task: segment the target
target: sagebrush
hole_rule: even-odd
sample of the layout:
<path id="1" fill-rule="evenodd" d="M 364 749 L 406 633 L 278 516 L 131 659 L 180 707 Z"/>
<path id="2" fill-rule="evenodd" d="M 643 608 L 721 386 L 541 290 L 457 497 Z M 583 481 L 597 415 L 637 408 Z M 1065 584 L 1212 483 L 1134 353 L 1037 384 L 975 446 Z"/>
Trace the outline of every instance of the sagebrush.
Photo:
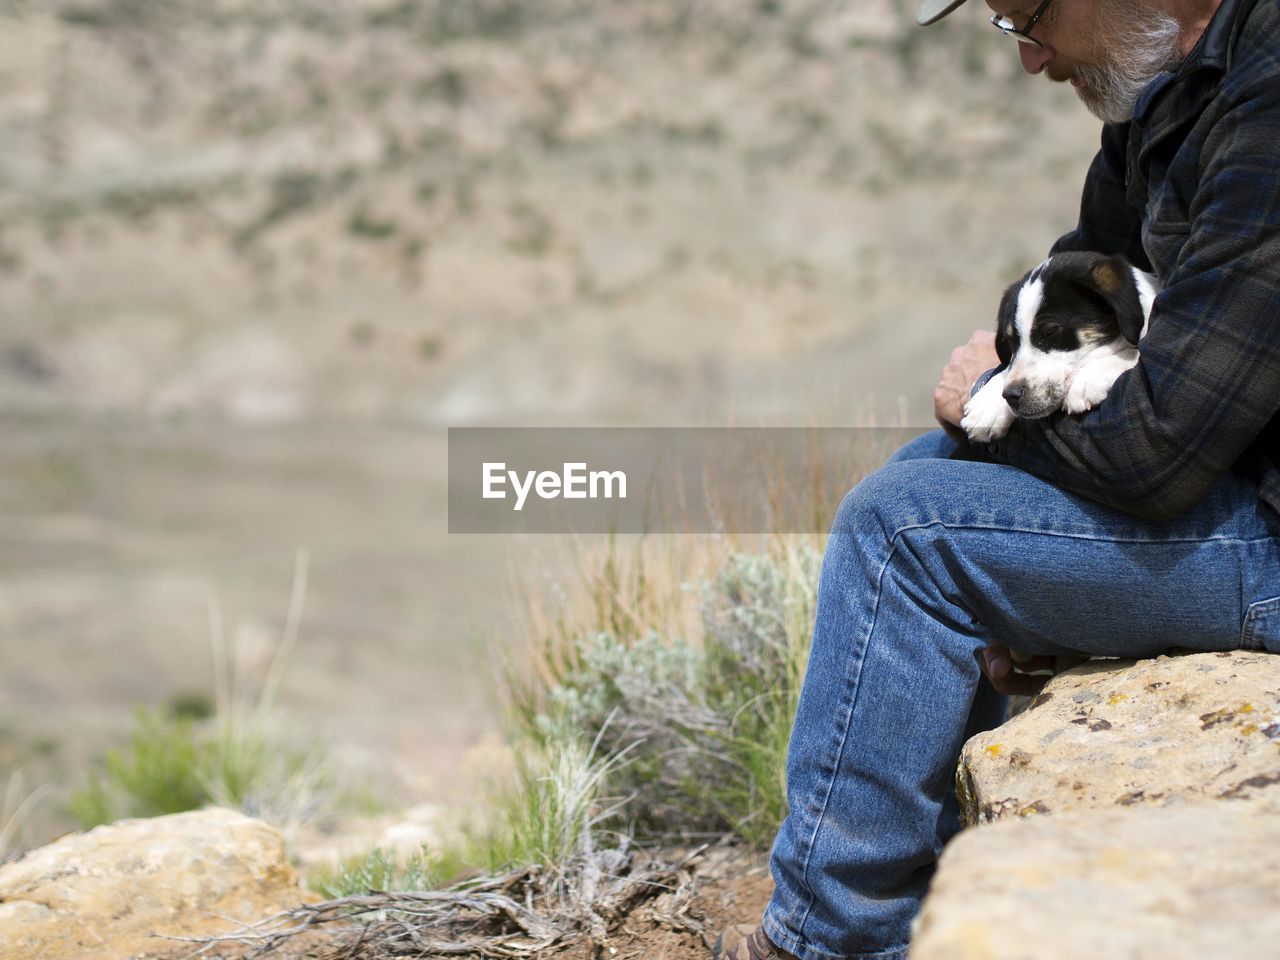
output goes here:
<path id="1" fill-rule="evenodd" d="M 555 756 L 593 742 L 600 759 L 626 757 L 602 778 L 601 788 L 620 801 L 607 823 L 613 828 L 664 841 L 687 841 L 731 833 L 758 847 L 770 841 L 785 811 L 785 753 L 809 641 L 820 555 L 810 543 L 782 543 L 763 553 L 730 552 L 698 582 L 686 586 L 696 595 L 699 618 L 695 636 L 664 635 L 640 618 L 610 614 L 594 618 L 613 627 L 576 634 L 563 626 L 543 639 L 535 678 L 513 681 L 514 743 L 532 745 L 539 754 Z M 618 583 L 618 558 L 609 556 L 601 577 Z"/>

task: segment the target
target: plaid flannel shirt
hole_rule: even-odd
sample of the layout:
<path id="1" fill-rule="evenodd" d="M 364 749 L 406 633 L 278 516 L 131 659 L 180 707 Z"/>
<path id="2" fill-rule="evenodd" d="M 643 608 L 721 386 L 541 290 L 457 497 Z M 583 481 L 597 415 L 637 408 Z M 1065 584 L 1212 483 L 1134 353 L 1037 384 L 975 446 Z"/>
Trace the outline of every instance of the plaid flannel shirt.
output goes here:
<path id="1" fill-rule="evenodd" d="M 1089 414 L 1017 421 L 1007 436 L 991 445 L 993 456 L 1093 500 L 1150 519 L 1170 519 L 1198 503 L 1226 470 L 1241 470 L 1257 481 L 1261 501 L 1280 512 L 1280 193 L 1280 0 L 1224 0 L 1194 50 L 1174 73 L 1162 74 L 1144 91 L 1130 123 L 1104 126 L 1101 147 L 1086 178 L 1078 227 L 1057 241 L 1052 251 L 1087 250 L 1124 254 L 1134 264 L 1156 274 L 1162 284 L 1137 366 L 1118 378 L 1106 400 Z"/>

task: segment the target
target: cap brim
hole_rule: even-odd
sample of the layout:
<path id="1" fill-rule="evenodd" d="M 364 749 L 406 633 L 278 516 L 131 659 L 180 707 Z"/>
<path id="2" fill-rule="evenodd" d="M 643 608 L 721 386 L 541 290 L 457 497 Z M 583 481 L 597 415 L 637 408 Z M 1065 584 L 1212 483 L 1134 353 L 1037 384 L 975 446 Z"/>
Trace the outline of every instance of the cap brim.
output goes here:
<path id="1" fill-rule="evenodd" d="M 966 0 L 918 0 L 916 14 L 917 23 L 922 26 L 927 26 L 943 18 L 963 4 Z"/>

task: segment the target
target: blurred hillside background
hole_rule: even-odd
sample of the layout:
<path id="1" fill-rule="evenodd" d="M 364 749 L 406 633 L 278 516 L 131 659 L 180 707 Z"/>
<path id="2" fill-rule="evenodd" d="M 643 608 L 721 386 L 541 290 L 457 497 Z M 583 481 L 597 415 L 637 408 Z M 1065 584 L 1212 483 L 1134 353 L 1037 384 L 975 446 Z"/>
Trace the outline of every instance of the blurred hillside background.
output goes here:
<path id="1" fill-rule="evenodd" d="M 446 801 L 466 788 L 468 759 L 496 727 L 489 645 L 506 640 L 510 570 L 557 581 L 555 544 L 445 535 L 445 427 L 462 425 L 931 424 L 931 388 L 952 347 L 992 321 L 1000 292 L 1070 227 L 1098 128 L 1068 90 L 1021 74 L 1014 46 L 991 29 L 977 1 L 929 31 L 914 27 L 910 0 L 0 0 L 0 737 L 0 784 L 14 767 L 57 788 L 30 823 L 36 842 L 70 825 L 58 804 L 101 750 L 126 738 L 133 707 L 212 690 L 210 598 L 244 671 L 264 670 L 283 625 L 297 546 L 312 558 L 301 636 L 278 697 L 302 738 L 324 737 L 343 771 L 389 802 Z"/>

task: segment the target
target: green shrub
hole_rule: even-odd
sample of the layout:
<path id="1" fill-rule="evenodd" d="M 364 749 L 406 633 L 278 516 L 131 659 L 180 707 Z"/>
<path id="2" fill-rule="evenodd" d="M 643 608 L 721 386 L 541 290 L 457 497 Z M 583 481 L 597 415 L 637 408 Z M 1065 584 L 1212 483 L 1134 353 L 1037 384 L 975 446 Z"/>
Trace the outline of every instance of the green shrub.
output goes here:
<path id="1" fill-rule="evenodd" d="M 211 804 L 235 808 L 285 829 L 322 818 L 334 801 L 335 790 L 320 748 L 300 753 L 281 742 L 271 725 L 275 696 L 297 636 L 306 594 L 308 555 L 300 550 L 295 558 L 295 574 L 285 626 L 264 676 L 255 683 L 240 675 L 235 652 L 226 646 L 217 602 L 210 603 L 211 640 L 214 656 L 215 678 L 213 699 L 187 693 L 173 699 L 166 714 L 138 708 L 129 748 L 107 752 L 101 770 L 90 773 L 86 786 L 73 794 L 68 809 L 86 828 L 124 817 L 147 817 L 196 809 Z"/>
<path id="2" fill-rule="evenodd" d="M 587 746 L 573 732 L 567 731 L 548 742 L 546 748 L 518 754 L 514 789 L 494 797 L 495 815 L 489 829 L 471 840 L 470 856 L 477 866 L 490 873 L 536 864 L 558 866 L 593 850 L 597 833 L 616 816 L 628 800 L 607 797 L 605 786 L 628 767 L 627 748 L 607 753 L 599 741 Z"/>
<path id="3" fill-rule="evenodd" d="M 281 827 L 322 820 L 335 802 L 335 785 L 323 749 L 315 745 L 308 753 L 291 749 L 269 734 L 261 723 L 221 717 L 206 744 L 205 761 L 201 769 L 202 781 L 211 803 L 233 808 Z"/>
<path id="4" fill-rule="evenodd" d="M 313 868 L 307 872 L 307 886 L 330 899 L 379 891 L 435 889 L 453 883 L 469 873 L 495 875 L 537 864 L 555 870 L 591 852 L 606 823 L 617 818 L 621 802 L 604 795 L 605 782 L 627 764 L 626 751 L 605 757 L 598 743 L 586 746 L 572 737 L 556 742 L 554 751 L 532 749 L 517 756 L 513 780 L 491 795 L 481 824 L 472 823 L 460 830 L 453 842 L 434 849 L 424 845 L 420 851 L 401 863 L 391 851 L 377 847 L 334 868 Z"/>
<path id="5" fill-rule="evenodd" d="M 665 841 L 731 833 L 756 846 L 767 845 L 785 813 L 785 754 L 807 652 L 820 557 L 815 549 L 805 546 L 784 546 L 767 554 L 730 553 L 699 587 L 702 642 L 696 646 L 679 637 L 665 639 L 634 616 L 636 605 L 596 601 L 596 621 L 613 627 L 576 636 L 566 628 L 544 644 L 536 680 L 513 684 L 516 745 L 531 744 L 543 756 L 565 755 L 590 739 L 602 773 L 597 789 L 623 799 L 603 823 Z M 601 580 L 618 585 L 616 558 L 609 557 Z M 664 604 L 652 600 L 647 609 L 660 610 Z"/>
<path id="6" fill-rule="evenodd" d="M 200 725 L 184 714 L 164 714 L 139 707 L 135 712 L 135 725 L 127 749 L 107 751 L 100 771 L 90 772 L 86 786 L 71 795 L 69 812 L 86 828 L 125 817 L 150 817 L 196 809 L 212 804 L 231 807 L 280 825 L 317 818 L 327 805 L 331 795 L 330 781 L 319 754 L 302 754 L 273 743 L 259 727 L 221 717 Z"/>
<path id="7" fill-rule="evenodd" d="M 786 752 L 809 649 L 822 556 L 806 545 L 774 554 L 731 554 L 722 569 L 703 590 L 704 682 L 707 698 L 723 723 L 710 737 L 724 765 L 723 776 L 698 781 L 701 799 L 724 818 L 735 834 L 754 846 L 767 847 L 786 813 L 785 778 Z"/>
<path id="8" fill-rule="evenodd" d="M 90 772 L 86 786 L 73 794 L 68 808 L 85 828 L 124 817 L 148 817 L 196 809 L 211 804 L 235 808 L 284 829 L 320 819 L 334 801 L 335 790 L 319 747 L 303 753 L 283 744 L 271 724 L 275 699 L 289 655 L 297 639 L 306 591 L 308 559 L 305 551 L 298 551 L 285 628 L 275 648 L 265 675 L 254 682 L 240 674 L 236 652 L 226 647 L 217 602 L 210 603 L 211 640 L 214 656 L 214 697 L 197 697 L 188 693 L 174 699 L 164 714 L 138 707 L 128 748 L 108 751 L 99 771 Z"/>
<path id="9" fill-rule="evenodd" d="M 196 742 L 193 722 L 184 717 L 164 717 L 140 707 L 135 712 L 135 727 L 127 750 L 111 750 L 106 754 L 102 776 L 91 772 L 87 787 L 71 795 L 70 807 L 72 814 L 87 828 L 122 817 L 150 817 L 199 808 L 210 800 L 201 775 L 203 749 Z"/>
<path id="10" fill-rule="evenodd" d="M 532 717 L 532 729 L 525 731 L 548 753 L 557 753 L 564 744 L 575 744 L 589 737 L 597 737 L 601 754 L 607 757 L 631 752 L 631 762 L 611 776 L 611 790 L 628 798 L 627 815 L 645 833 L 658 832 L 663 824 L 680 823 L 695 828 L 688 819 L 697 813 L 686 809 L 687 794 L 681 784 L 696 772 L 685 761 L 693 756 L 684 748 L 688 732 L 716 722 L 694 699 L 698 685 L 699 655 L 680 640 L 665 644 L 652 632 L 630 643 L 604 631 L 582 638 L 575 647 L 573 663 L 545 694 L 544 709 Z"/>
<path id="11" fill-rule="evenodd" d="M 328 899 L 367 895 L 374 892 L 423 891 L 435 889 L 454 879 L 463 869 L 456 856 L 436 854 L 425 843 L 418 852 L 400 862 L 392 851 L 376 847 L 364 854 L 347 859 L 339 866 L 330 868 L 320 867 L 309 869 L 307 876 L 307 887 Z"/>

